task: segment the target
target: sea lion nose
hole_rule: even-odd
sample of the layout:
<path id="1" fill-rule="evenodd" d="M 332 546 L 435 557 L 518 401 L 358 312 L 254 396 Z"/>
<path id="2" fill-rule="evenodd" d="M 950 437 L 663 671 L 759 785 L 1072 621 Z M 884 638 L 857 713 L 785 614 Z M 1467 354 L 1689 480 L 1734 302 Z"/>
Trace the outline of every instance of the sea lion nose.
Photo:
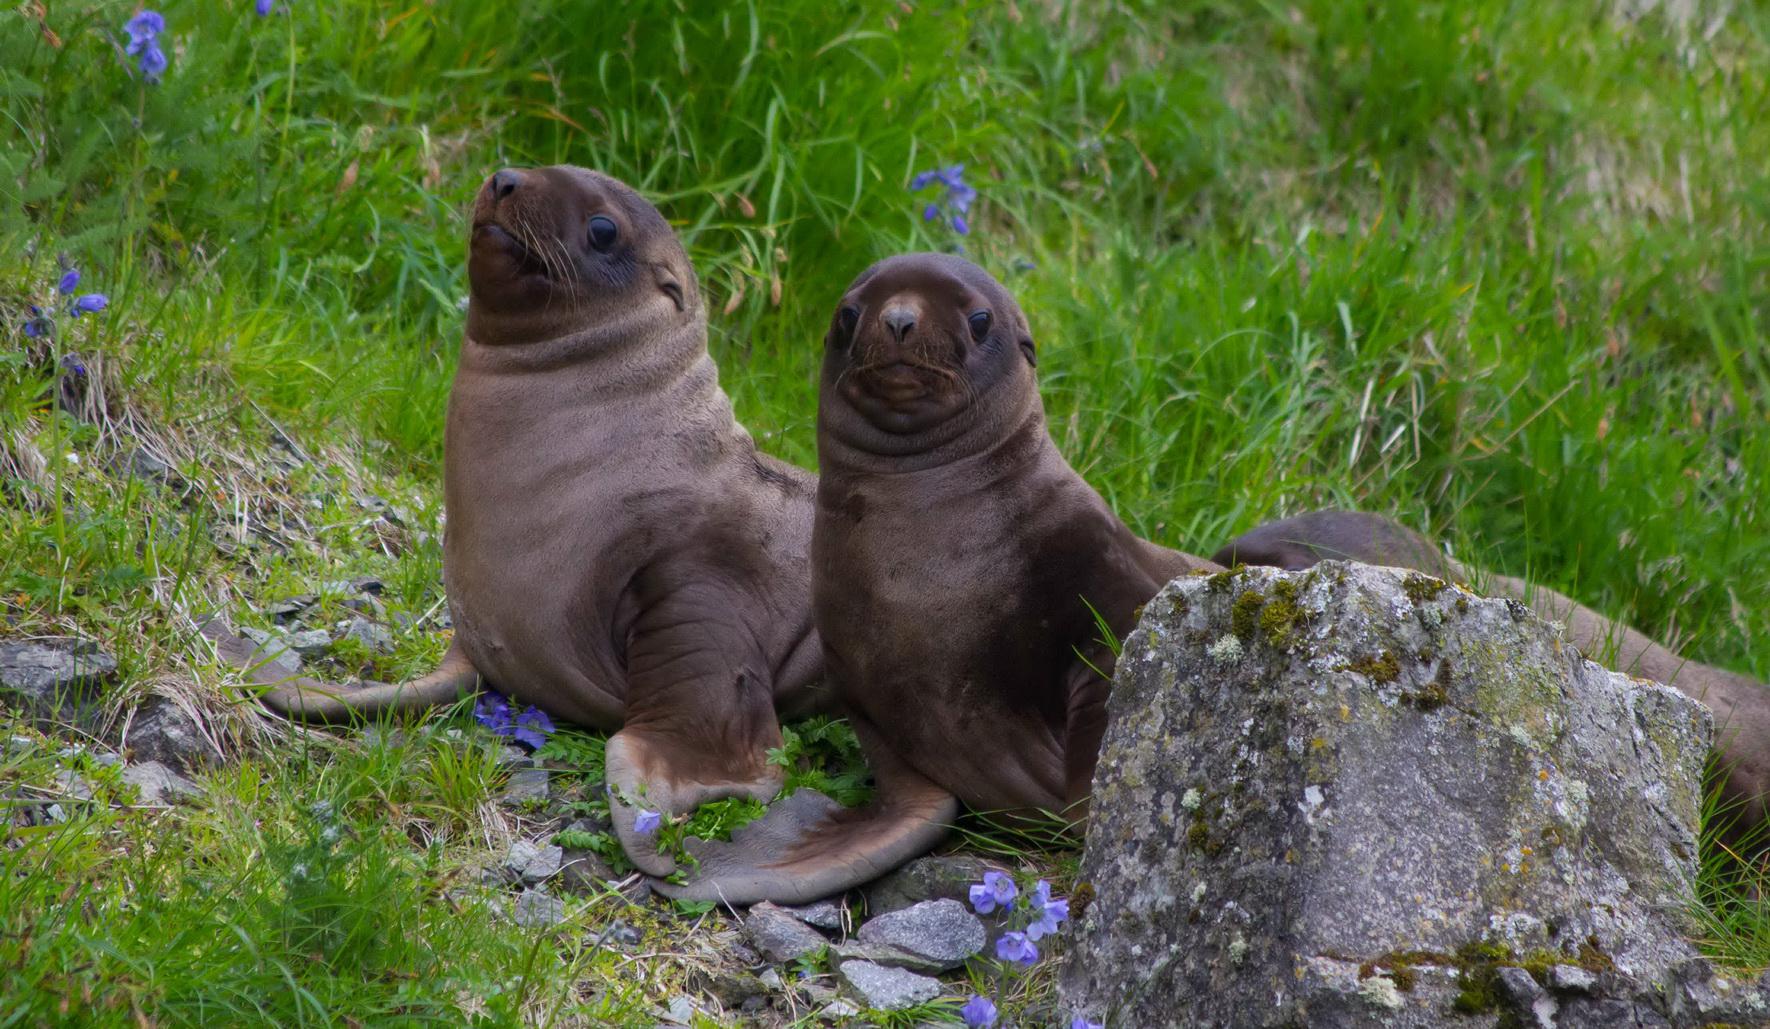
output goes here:
<path id="1" fill-rule="evenodd" d="M 523 178 L 520 172 L 510 169 L 505 169 L 494 174 L 489 181 L 488 186 L 494 200 L 502 200 L 508 197 L 522 184 Z"/>
<path id="2" fill-rule="evenodd" d="M 916 314 L 913 309 L 902 305 L 893 305 L 882 312 L 881 318 L 897 342 L 902 343 L 907 335 L 916 325 Z"/>

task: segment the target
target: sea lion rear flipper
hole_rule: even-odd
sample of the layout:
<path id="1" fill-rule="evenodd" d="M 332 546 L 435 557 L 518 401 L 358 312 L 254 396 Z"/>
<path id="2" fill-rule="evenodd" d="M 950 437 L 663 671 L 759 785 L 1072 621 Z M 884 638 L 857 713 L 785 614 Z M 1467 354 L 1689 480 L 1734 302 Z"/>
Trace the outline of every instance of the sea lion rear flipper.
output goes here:
<path id="1" fill-rule="evenodd" d="M 955 797 L 876 745 L 866 748 L 880 788 L 876 800 L 862 808 L 847 810 L 819 792 L 803 788 L 775 803 L 764 817 L 734 832 L 730 842 L 692 840 L 688 848 L 698 865 L 686 884 L 653 883 L 653 889 L 669 897 L 691 900 L 715 900 L 734 907 L 765 900 L 780 903 L 807 903 L 868 882 L 933 848 L 949 831 L 960 807 Z"/>
<path id="2" fill-rule="evenodd" d="M 458 643 L 452 643 L 435 671 L 412 682 L 366 686 L 341 686 L 298 675 L 286 675 L 269 662 L 271 656 L 251 642 L 233 633 L 221 617 L 213 617 L 198 626 L 200 633 L 214 645 L 220 658 L 241 670 L 252 684 L 270 687 L 257 698 L 274 712 L 292 719 L 323 722 L 341 722 L 391 711 L 418 711 L 451 703 L 477 690 L 480 676 Z"/>

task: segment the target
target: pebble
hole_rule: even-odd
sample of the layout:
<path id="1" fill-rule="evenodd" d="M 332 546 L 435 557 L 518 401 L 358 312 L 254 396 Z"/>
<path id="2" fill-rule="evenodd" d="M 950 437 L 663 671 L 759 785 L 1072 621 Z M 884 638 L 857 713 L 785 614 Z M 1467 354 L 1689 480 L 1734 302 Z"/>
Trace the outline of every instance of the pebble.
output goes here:
<path id="1" fill-rule="evenodd" d="M 561 922 L 565 919 L 565 902 L 537 889 L 527 889 L 518 896 L 512 917 L 517 924 L 525 928 L 546 928 Z"/>
<path id="2" fill-rule="evenodd" d="M 860 927 L 857 936 L 862 943 L 891 946 L 938 965 L 941 971 L 956 968 L 983 949 L 987 936 L 983 923 L 957 900 L 941 899 L 923 902 L 872 919 Z"/>
<path id="3" fill-rule="evenodd" d="M 941 988 L 938 980 L 901 969 L 885 967 L 868 961 L 852 960 L 841 964 L 837 972 L 851 995 L 867 1008 L 883 1011 L 900 1010 L 933 1000 L 939 995 Z"/>
<path id="4" fill-rule="evenodd" d="M 125 767 L 120 776 L 121 781 L 136 786 L 143 804 L 179 803 L 198 799 L 202 794 L 196 784 L 178 774 L 160 762 L 151 760 L 138 762 Z"/>
<path id="5" fill-rule="evenodd" d="M 771 964 L 784 964 L 820 951 L 828 946 L 828 941 L 818 932 L 786 911 L 770 903 L 762 902 L 752 906 L 743 922 L 742 930 L 745 939 Z"/>

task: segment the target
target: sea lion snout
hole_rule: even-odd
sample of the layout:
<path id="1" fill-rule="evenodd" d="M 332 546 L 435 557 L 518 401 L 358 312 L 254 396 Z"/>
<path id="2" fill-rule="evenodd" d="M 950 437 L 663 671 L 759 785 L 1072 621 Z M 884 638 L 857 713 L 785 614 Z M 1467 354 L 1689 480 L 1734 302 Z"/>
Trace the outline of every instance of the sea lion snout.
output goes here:
<path id="1" fill-rule="evenodd" d="M 881 321 L 898 344 L 903 344 L 907 335 L 916 326 L 918 319 L 918 313 L 915 307 L 900 298 L 894 298 L 881 313 Z"/>
<path id="2" fill-rule="evenodd" d="M 514 169 L 504 169 L 493 174 L 488 180 L 486 188 L 495 202 L 507 198 L 519 188 L 523 181 L 522 173 Z"/>

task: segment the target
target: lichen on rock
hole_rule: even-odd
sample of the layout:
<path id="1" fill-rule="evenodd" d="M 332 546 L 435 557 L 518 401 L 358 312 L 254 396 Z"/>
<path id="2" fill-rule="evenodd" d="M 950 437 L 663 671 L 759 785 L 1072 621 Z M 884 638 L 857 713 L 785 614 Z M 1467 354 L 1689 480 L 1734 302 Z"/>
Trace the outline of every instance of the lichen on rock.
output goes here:
<path id="1" fill-rule="evenodd" d="M 1415 573 L 1330 562 L 1302 574 L 1255 568 L 1177 580 L 1156 596 L 1122 649 L 1095 785 L 1082 878 L 1094 889 L 1062 977 L 1064 1010 L 1108 1015 L 1109 1024 L 1448 1025 L 1532 1024 L 1552 1010 L 1563 1025 L 1601 1024 L 1606 1012 L 1661 1012 L 1673 972 L 1695 956 L 1681 936 L 1711 723 L 1707 709 L 1668 688 L 1610 672 L 1582 658 L 1548 625 L 1512 606 Z"/>

